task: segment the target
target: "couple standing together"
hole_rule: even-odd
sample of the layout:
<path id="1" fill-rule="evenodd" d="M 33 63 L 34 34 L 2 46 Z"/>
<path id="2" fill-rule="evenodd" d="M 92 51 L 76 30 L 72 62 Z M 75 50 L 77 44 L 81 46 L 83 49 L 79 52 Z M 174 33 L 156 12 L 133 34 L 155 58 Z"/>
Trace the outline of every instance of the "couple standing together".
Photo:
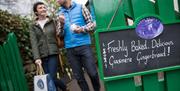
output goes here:
<path id="1" fill-rule="evenodd" d="M 59 12 L 58 21 L 61 23 L 55 24 L 54 20 L 47 16 L 47 11 L 46 7 L 44 3 L 40 2 L 35 3 L 33 7 L 33 10 L 37 18 L 32 25 L 30 32 L 30 37 L 32 49 L 34 60 L 37 65 L 42 65 L 43 69 L 46 74 L 50 74 L 54 82 L 56 87 L 62 89 L 63 91 L 67 91 L 67 88 L 63 81 L 59 79 L 57 79 L 56 72 L 57 74 L 58 56 L 58 48 L 56 39 L 56 35 L 59 35 L 59 37 L 64 37 L 65 48 L 67 49 L 67 59 L 72 69 L 74 77 L 76 78 L 79 85 L 82 91 L 89 91 L 89 88 L 85 79 L 82 67 L 86 70 L 91 80 L 94 90 L 95 91 L 100 91 L 100 86 L 98 74 L 95 63 L 95 59 L 93 55 L 92 50 L 90 46 L 91 42 L 89 32 L 93 30 L 95 26 L 95 23 L 93 23 L 92 18 L 88 9 L 84 6 L 78 4 L 69 0 L 57 0 L 57 3 L 59 3 L 61 7 L 61 9 Z M 58 27 L 61 32 L 57 32 L 57 26 L 55 25 L 59 25 Z"/>

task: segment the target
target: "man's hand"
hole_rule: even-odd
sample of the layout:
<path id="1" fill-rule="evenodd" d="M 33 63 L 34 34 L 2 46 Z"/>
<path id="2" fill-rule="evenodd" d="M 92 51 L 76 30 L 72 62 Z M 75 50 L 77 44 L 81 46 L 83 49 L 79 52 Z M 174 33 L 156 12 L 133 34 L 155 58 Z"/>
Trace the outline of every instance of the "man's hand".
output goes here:
<path id="1" fill-rule="evenodd" d="M 74 31 L 76 33 L 80 33 L 84 32 L 84 29 L 82 27 L 78 26 L 77 27 Z"/>
<path id="2" fill-rule="evenodd" d="M 65 20 L 65 18 L 63 14 L 62 14 L 58 16 L 58 19 L 62 25 L 63 24 L 66 22 L 64 22 Z"/>

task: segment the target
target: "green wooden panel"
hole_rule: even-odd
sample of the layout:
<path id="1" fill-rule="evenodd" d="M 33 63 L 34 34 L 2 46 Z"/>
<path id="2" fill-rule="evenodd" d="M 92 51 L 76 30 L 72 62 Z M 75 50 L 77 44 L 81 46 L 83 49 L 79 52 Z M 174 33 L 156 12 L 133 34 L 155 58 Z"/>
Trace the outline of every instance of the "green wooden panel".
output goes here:
<path id="1" fill-rule="evenodd" d="M 104 80 L 104 76 L 103 73 L 104 75 L 103 70 L 103 64 L 102 66 L 103 63 L 99 60 L 101 60 L 103 59 L 99 56 L 98 55 L 101 55 L 100 48 L 96 46 L 100 46 L 99 43 L 99 38 L 98 31 L 102 31 L 100 30 L 96 30 L 95 33 L 95 37 L 94 35 L 95 39 L 96 49 L 97 54 L 98 59 L 97 57 L 98 61 L 98 69 L 100 74 L 98 75 L 100 75 L 100 79 L 103 80 Z"/>
<path id="2" fill-rule="evenodd" d="M 4 82 L 3 78 L 1 64 L 0 66 L 0 74 L 1 72 L 0 77 L 0 91 L 2 91 L 3 83 Z M 1 59 L 1 58 L 0 57 L 0 59 Z"/>
<path id="3" fill-rule="evenodd" d="M 180 68 L 179 70 L 175 70 L 166 72 L 166 81 L 167 87 L 167 91 L 180 91 L 180 84 L 179 86 L 180 82 Z"/>
<path id="4" fill-rule="evenodd" d="M 173 0 L 156 0 L 156 5 L 158 14 L 163 20 L 163 22 L 170 22 L 176 20 L 176 15 L 175 14 Z"/>
<path id="5" fill-rule="evenodd" d="M 135 84 L 134 83 L 134 79 L 132 78 L 128 78 L 126 79 L 115 80 L 111 81 L 105 82 L 105 87 L 106 91 L 136 91 Z"/>
<path id="6" fill-rule="evenodd" d="M 165 87 L 164 85 L 164 81 L 158 81 L 158 75 L 156 74 L 147 74 L 149 75 L 144 75 L 143 78 L 143 88 L 144 90 L 142 91 L 164 91 Z"/>
<path id="7" fill-rule="evenodd" d="M 1 89 L 2 88 L 2 85 L 4 81 L 3 77 L 2 72 L 4 72 L 2 71 L 2 68 L 0 64 L 0 91 L 3 90 Z M 0 63 L 1 63 L 1 58 L 0 58 Z M 1 53 L 0 54 L 1 55 Z M 1 45 L 0 45 L 1 46 Z M 1 50 L 0 51 L 1 51 Z M 1 56 L 0 57 L 1 57 Z"/>
<path id="8" fill-rule="evenodd" d="M 0 56 L 1 60 L 0 58 L 1 62 L 1 64 L 0 62 L 2 69 L 3 73 L 2 71 L 3 75 L 3 79 L 4 79 L 3 85 L 4 85 L 2 89 L 5 91 L 13 91 L 13 87 L 12 82 L 10 78 L 9 70 L 7 66 L 7 62 L 6 64 L 7 59 L 5 58 L 5 54 L 3 49 L 0 45 Z"/>
<path id="9" fill-rule="evenodd" d="M 150 74 L 148 75 L 144 75 L 143 78 L 143 85 L 144 91 L 158 91 L 158 83 L 157 79 L 158 81 L 157 74 Z"/>
<path id="10" fill-rule="evenodd" d="M 4 77 L 3 70 L 2 59 L 3 61 L 3 56 L 1 56 L 3 53 L 2 46 L 0 46 L 0 91 L 8 91 L 7 87 L 6 78 Z"/>
<path id="11" fill-rule="evenodd" d="M 28 89 L 24 73 L 22 62 L 22 60 L 20 56 L 19 50 L 17 46 L 16 39 L 15 35 L 12 33 L 11 32 L 8 36 L 8 40 L 2 45 L 4 46 L 0 46 L 0 73 L 1 71 L 0 78 L 1 82 L 0 83 L 0 89 L 3 89 L 1 90 L 0 91 L 28 91 Z"/>
<path id="12" fill-rule="evenodd" d="M 7 40 L 6 44 L 5 42 L 3 46 L 4 52 L 4 57 L 6 60 L 7 66 L 6 66 L 9 70 L 10 77 L 9 75 L 11 82 L 12 80 L 12 86 L 13 84 L 14 91 L 19 91 L 18 86 L 17 87 L 18 80 L 16 80 L 16 74 L 14 70 L 13 64 L 15 64 L 11 61 L 13 61 L 12 56 L 9 50 L 9 44 Z"/>
<path id="13" fill-rule="evenodd" d="M 123 0 L 123 7 L 124 13 L 128 16 L 132 18 L 134 18 L 133 10 L 132 5 L 132 4 L 131 0 Z"/>
<path id="14" fill-rule="evenodd" d="M 14 55 L 14 51 L 11 51 L 12 48 L 9 46 L 13 46 L 11 45 L 10 44 L 8 40 L 4 45 L 3 48 L 4 46 L 5 55 L 7 56 L 5 56 L 7 60 L 9 71 L 11 76 L 10 76 L 13 83 L 14 91 L 24 91 L 21 89 L 22 87 L 21 88 L 22 84 L 20 84 L 20 80 L 21 78 L 17 75 L 19 75 L 19 71 L 18 73 L 17 71 L 16 67 L 17 69 L 16 61 Z"/>
<path id="15" fill-rule="evenodd" d="M 178 0 L 178 1 L 179 13 L 180 11 L 180 0 Z"/>
<path id="16" fill-rule="evenodd" d="M 14 44 L 12 42 L 14 41 L 10 41 L 13 39 L 11 38 L 10 37 L 9 41 L 10 42 L 8 46 L 10 48 L 8 48 L 10 53 L 8 54 L 11 55 L 11 60 L 13 61 L 11 61 L 13 64 L 14 70 L 16 74 L 15 77 L 16 75 L 16 79 L 17 81 L 16 82 L 18 86 L 19 90 L 20 91 L 25 91 L 24 87 L 23 86 L 25 85 L 22 80 L 23 80 L 22 77 L 22 76 L 26 76 L 24 74 L 21 76 L 20 72 L 21 74 L 22 72 L 19 70 L 17 69 L 20 68 L 16 65 L 18 65 L 18 62 L 16 62 L 21 60 L 16 60 L 16 56 L 14 52 L 15 52 L 13 48 L 13 46 L 10 46 Z M 16 46 L 18 45 L 13 45 Z"/>
<path id="17" fill-rule="evenodd" d="M 24 74 L 23 75 L 19 73 L 22 73 L 20 70 L 17 69 L 24 66 L 20 66 L 20 67 L 17 66 L 18 65 L 18 62 L 16 62 L 21 60 L 16 60 L 16 55 L 14 54 L 14 49 L 13 49 L 13 46 L 10 46 L 11 45 L 11 43 L 9 43 L 9 50 L 10 50 L 10 53 L 12 57 L 11 58 L 12 58 L 12 63 L 13 63 L 14 69 L 16 74 L 17 82 L 16 82 L 19 88 L 19 91 L 25 91 L 25 89 L 27 89 L 27 88 L 25 88 L 26 86 L 25 85 L 27 84 L 24 84 L 24 81 L 23 80 L 25 80 L 25 79 L 22 79 L 22 77 L 24 78 L 25 75 Z M 25 87 L 24 86 L 25 86 Z"/>
<path id="18" fill-rule="evenodd" d="M 116 8 L 118 7 L 119 1 L 120 0 L 94 0 L 93 3 L 93 5 L 95 9 L 96 20 L 97 24 L 97 28 L 99 29 L 103 28 L 107 28 L 110 21 L 115 12 Z M 115 17 L 114 16 L 114 21 L 112 23 L 111 27 L 124 26 L 126 25 L 126 21 L 123 11 L 124 13 L 122 6 L 122 4 L 121 4 Z"/>
<path id="19" fill-rule="evenodd" d="M 141 86 L 137 86 L 135 91 L 143 91 L 143 87 Z"/>
<path id="20" fill-rule="evenodd" d="M 159 87 L 159 91 L 166 91 L 166 86 L 165 81 L 159 81 L 159 85 L 158 83 Z"/>
<path id="21" fill-rule="evenodd" d="M 15 37 L 14 33 L 10 33 L 8 36 L 9 38 L 9 42 L 10 44 L 8 45 L 14 45 L 10 47 L 13 49 L 11 49 L 11 53 L 12 51 L 15 57 L 15 60 L 17 69 L 19 76 L 20 79 L 19 80 L 21 83 L 21 87 L 22 91 L 28 91 L 28 87 L 24 72 L 23 67 L 22 60 L 20 54 L 19 49 L 17 45 L 18 45 L 17 42 L 16 35 Z"/>
<path id="22" fill-rule="evenodd" d="M 179 20 L 180 18 L 180 12 L 175 11 L 176 19 Z M 178 10 L 180 11 L 180 0 L 178 0 L 178 8 L 179 6 Z"/>
<path id="23" fill-rule="evenodd" d="M 175 22 L 175 20 L 179 19 L 180 15 L 178 11 L 175 13 L 173 4 L 173 0 L 153 0 L 156 2 L 152 2 L 151 0 L 122 0 L 122 1 L 117 14 L 111 26 L 111 27 L 115 27 L 126 26 L 126 20 L 124 15 L 126 15 L 134 19 L 136 19 L 141 16 L 150 14 L 159 15 L 162 20 L 163 23 Z M 180 70 L 178 70 L 170 71 L 166 72 L 166 79 L 162 81 L 159 81 L 157 75 L 154 70 L 151 74 L 144 75 L 146 73 L 138 74 L 139 75 L 143 75 L 143 83 L 142 86 L 134 86 L 134 81 L 130 78 L 132 77 L 121 78 L 123 79 L 116 77 L 108 78 L 104 78 L 103 74 L 103 70 L 102 63 L 99 61 L 99 67 L 101 79 L 104 80 L 106 91 L 180 91 L 180 86 L 176 85 L 180 83 Z M 97 29 L 102 29 L 107 28 L 108 25 L 118 5 L 119 0 L 94 0 L 94 3 L 93 3 L 95 10 L 97 25 Z M 96 34 L 96 46 L 99 46 L 99 40 Z M 180 7 L 180 0 L 178 0 L 178 4 Z M 101 54 L 98 49 L 97 48 L 98 54 Z M 98 60 L 101 60 L 101 58 L 98 58 Z M 157 72 L 161 71 L 159 70 L 160 71 L 156 71 Z M 165 70 L 160 70 L 163 71 Z"/>
<path id="24" fill-rule="evenodd" d="M 135 19 L 141 16 L 141 15 L 148 14 L 155 14 L 155 7 L 154 3 L 153 3 L 149 0 L 131 0 L 132 4 L 132 6 L 134 14 Z"/>

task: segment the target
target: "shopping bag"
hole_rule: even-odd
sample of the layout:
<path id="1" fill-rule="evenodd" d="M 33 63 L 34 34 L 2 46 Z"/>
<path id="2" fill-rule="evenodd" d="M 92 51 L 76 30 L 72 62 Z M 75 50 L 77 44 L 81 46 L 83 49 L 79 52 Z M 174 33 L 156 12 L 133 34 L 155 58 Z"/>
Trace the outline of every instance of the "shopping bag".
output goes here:
<path id="1" fill-rule="evenodd" d="M 56 91 L 56 87 L 55 87 L 54 83 L 49 74 L 44 74 L 43 70 L 41 65 L 40 64 L 38 68 L 37 66 L 37 70 L 36 74 L 38 75 L 34 76 L 34 91 Z"/>

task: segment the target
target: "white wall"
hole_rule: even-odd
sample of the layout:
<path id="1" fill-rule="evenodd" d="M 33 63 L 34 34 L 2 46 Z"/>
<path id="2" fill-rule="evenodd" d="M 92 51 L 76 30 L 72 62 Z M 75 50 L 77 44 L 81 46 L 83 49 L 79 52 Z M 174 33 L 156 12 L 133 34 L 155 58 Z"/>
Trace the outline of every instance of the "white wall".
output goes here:
<path id="1" fill-rule="evenodd" d="M 23 16 L 30 16 L 32 13 L 32 7 L 34 3 L 35 2 L 39 0 L 0 0 L 0 9 L 9 11 L 11 13 L 15 14 L 19 14 Z"/>
<path id="2" fill-rule="evenodd" d="M 44 1 L 42 0 L 0 0 L 0 9 L 7 10 L 10 12 L 14 14 L 19 14 L 25 16 L 31 15 L 33 14 L 32 11 L 32 7 L 34 3 L 34 2 L 39 1 Z M 174 7 L 176 11 L 179 11 L 178 2 L 178 0 L 174 0 L 174 3 L 175 7 Z M 83 4 L 84 4 L 89 0 L 73 0 L 73 1 Z M 149 1 L 153 1 L 155 0 L 151 0 Z"/>

